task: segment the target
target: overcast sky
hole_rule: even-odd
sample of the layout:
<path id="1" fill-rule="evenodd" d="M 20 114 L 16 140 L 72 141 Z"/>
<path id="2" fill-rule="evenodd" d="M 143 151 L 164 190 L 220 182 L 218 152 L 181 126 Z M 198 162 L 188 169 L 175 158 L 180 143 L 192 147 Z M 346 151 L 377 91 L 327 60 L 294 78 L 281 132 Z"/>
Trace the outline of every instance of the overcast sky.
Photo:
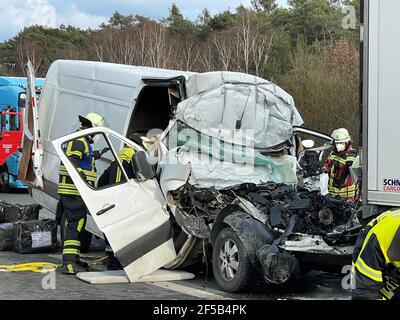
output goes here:
<path id="1" fill-rule="evenodd" d="M 172 3 L 176 3 L 185 17 L 189 18 L 193 20 L 202 12 L 203 8 L 209 9 L 212 14 L 229 9 L 232 11 L 241 4 L 245 6 L 250 6 L 251 0 L 136 0 L 24 0 L 0 0 L 0 41 L 4 41 L 14 36 L 26 26 L 30 26 L 35 24 L 56 27 L 62 24 L 68 25 L 72 25 L 83 28 L 96 28 L 103 22 L 107 21 L 110 16 L 117 10 L 125 15 L 136 14 L 157 19 L 165 17 L 169 14 L 168 10 Z M 287 0 L 278 0 L 279 4 L 284 5 Z"/>

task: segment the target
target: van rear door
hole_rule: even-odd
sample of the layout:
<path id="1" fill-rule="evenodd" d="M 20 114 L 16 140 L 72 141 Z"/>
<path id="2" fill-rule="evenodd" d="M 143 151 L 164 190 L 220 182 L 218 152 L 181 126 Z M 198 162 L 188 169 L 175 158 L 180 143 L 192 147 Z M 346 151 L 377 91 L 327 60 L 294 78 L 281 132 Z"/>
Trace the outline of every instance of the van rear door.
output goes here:
<path id="1" fill-rule="evenodd" d="M 98 228 L 105 234 L 116 256 L 122 265 L 130 281 L 134 282 L 141 277 L 152 273 L 177 257 L 172 239 L 172 229 L 169 214 L 163 210 L 163 198 L 155 180 L 140 181 L 134 178 L 129 178 L 128 170 L 121 165 L 121 154 L 119 160 L 114 146 L 128 145 L 137 151 L 144 151 L 141 147 L 115 132 L 107 128 L 92 128 L 74 133 L 58 139 L 52 142 L 56 151 L 78 190 Z M 111 148 L 111 161 L 117 162 L 119 170 L 118 178 L 115 182 L 104 184 L 104 177 L 107 177 L 107 168 L 103 174 L 98 173 L 97 177 L 98 181 L 94 186 L 86 182 L 66 155 L 68 142 L 76 139 L 94 135 L 94 133 L 100 134 L 102 142 L 95 142 L 94 147 L 98 146 Z"/>

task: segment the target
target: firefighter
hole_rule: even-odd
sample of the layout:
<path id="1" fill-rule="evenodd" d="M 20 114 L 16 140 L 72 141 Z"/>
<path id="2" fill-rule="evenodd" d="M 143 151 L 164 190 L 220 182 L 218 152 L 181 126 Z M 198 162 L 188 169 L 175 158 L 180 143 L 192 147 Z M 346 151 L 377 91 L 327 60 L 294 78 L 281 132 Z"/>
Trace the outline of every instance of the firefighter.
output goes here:
<path id="1" fill-rule="evenodd" d="M 357 183 L 353 179 L 350 172 L 350 168 L 358 155 L 357 151 L 352 147 L 351 138 L 347 129 L 342 128 L 340 129 L 334 130 L 331 136 L 334 140 L 334 145 L 333 150 L 328 159 L 323 170 L 329 175 L 328 187 L 329 193 L 333 196 L 339 196 L 343 199 L 351 201 L 356 201 L 358 198 L 358 192 Z"/>
<path id="2" fill-rule="evenodd" d="M 353 299 L 363 299 L 400 300 L 400 210 L 386 212 L 370 222 L 360 234 L 355 245 L 353 253 L 353 258 L 352 283 L 356 286 L 353 295 Z"/>
<path id="3" fill-rule="evenodd" d="M 115 159 L 110 165 L 104 172 L 99 179 L 98 183 L 98 187 L 120 183 L 122 179 L 122 172 L 120 167 Z M 134 171 L 132 161 L 135 151 L 131 146 L 125 145 L 118 157 L 129 179 L 134 178 Z M 107 255 L 107 270 L 119 270 L 123 268 L 120 263 L 115 256 L 109 243 L 109 242 L 105 236 L 106 246 L 105 250 Z M 131 135 L 129 139 L 143 146 L 142 141 L 137 135 Z"/>
<path id="4" fill-rule="evenodd" d="M 87 209 L 77 189 L 64 166 L 61 162 L 59 173 L 59 180 L 58 193 L 60 196 L 60 201 L 64 208 L 67 220 L 67 225 L 63 247 L 63 264 L 61 271 L 67 274 L 75 274 L 79 272 L 87 270 L 87 264 L 80 261 L 81 234 L 85 229 Z M 110 148 L 105 148 L 100 151 L 93 151 L 91 144 L 98 140 L 99 135 L 78 138 L 67 143 L 64 150 L 66 155 L 82 177 L 88 184 L 94 186 L 96 179 L 96 175 L 95 160 L 99 159 Z M 97 127 L 104 126 L 104 117 L 95 113 L 89 113 L 86 117 L 78 116 L 81 126 L 78 131 L 93 127 Z"/>

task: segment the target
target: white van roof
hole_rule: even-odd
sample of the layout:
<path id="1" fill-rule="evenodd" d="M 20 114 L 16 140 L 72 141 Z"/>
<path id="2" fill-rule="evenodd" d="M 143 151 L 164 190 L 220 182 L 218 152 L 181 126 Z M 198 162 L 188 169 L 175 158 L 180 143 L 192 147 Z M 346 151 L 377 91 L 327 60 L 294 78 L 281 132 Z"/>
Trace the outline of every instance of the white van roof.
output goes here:
<path id="1" fill-rule="evenodd" d="M 144 84 L 142 79 L 168 79 L 183 76 L 188 79 L 194 73 L 182 71 L 124 65 L 100 62 L 65 60 L 57 60 L 51 66 L 48 71 L 45 84 L 40 103 L 40 125 L 44 139 L 51 140 L 71 132 L 79 125 L 77 115 L 89 112 L 99 112 L 113 123 L 109 123 L 118 132 L 123 132 L 138 94 Z"/>
<path id="2" fill-rule="evenodd" d="M 142 78 L 171 78 L 180 76 L 184 76 L 187 78 L 194 73 L 182 71 L 174 70 L 161 69 L 149 67 L 142 67 L 90 61 L 58 60 L 51 65 L 46 78 L 46 83 L 75 91 L 81 91 L 98 96 L 104 96 L 108 98 L 113 98 L 127 102 L 132 102 L 132 99 L 136 92 L 130 89 L 128 94 L 125 94 L 123 87 L 127 88 L 137 87 Z M 82 88 L 84 78 L 86 79 L 88 87 Z M 119 90 L 115 90 L 117 85 Z"/>

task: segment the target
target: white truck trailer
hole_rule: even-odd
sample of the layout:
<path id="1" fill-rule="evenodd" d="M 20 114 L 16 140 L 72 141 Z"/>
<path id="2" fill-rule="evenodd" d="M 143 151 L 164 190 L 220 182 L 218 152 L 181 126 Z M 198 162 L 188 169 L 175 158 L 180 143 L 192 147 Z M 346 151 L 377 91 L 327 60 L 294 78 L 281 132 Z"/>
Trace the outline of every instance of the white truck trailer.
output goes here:
<path id="1" fill-rule="evenodd" d="M 361 138 L 362 153 L 361 151 L 363 195 L 363 218 L 375 216 L 388 209 L 395 207 L 400 207 L 400 144 L 398 131 L 400 116 L 400 51 L 398 17 L 400 10 L 400 0 L 364 0 L 361 4 L 361 96 L 361 106 L 360 110 L 362 115 Z"/>

